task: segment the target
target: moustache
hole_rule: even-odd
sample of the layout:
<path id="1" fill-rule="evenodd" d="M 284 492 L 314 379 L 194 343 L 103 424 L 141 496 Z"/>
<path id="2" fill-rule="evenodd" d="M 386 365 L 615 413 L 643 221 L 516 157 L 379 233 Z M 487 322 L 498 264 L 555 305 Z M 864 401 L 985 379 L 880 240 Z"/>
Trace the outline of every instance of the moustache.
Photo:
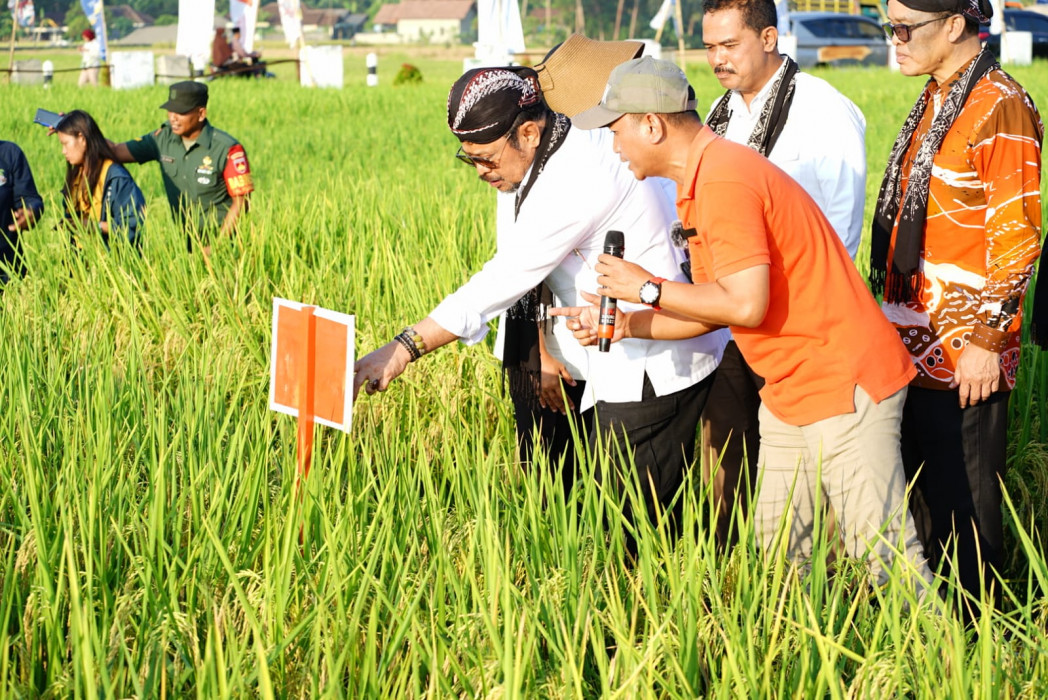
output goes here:
<path id="1" fill-rule="evenodd" d="M 724 66 L 719 66 L 714 68 L 714 72 L 716 75 L 723 74 L 734 74 L 737 72 L 732 69 L 728 67 Z"/>

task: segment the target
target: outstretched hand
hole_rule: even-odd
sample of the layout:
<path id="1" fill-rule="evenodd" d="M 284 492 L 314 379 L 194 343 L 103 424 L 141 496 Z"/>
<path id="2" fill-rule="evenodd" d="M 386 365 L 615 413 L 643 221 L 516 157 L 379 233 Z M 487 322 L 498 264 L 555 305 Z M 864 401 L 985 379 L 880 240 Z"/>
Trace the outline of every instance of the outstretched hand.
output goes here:
<path id="1" fill-rule="evenodd" d="M 361 388 L 364 387 L 367 394 L 371 395 L 378 391 L 386 391 L 392 381 L 403 373 L 410 359 L 406 350 L 397 341 L 392 341 L 361 358 L 354 366 L 353 400 L 355 401 Z"/>
<path id="2" fill-rule="evenodd" d="M 598 331 L 600 309 L 599 305 L 601 296 L 580 291 L 580 295 L 592 306 L 558 307 L 549 310 L 549 315 L 566 317 L 566 326 L 582 346 L 588 346 L 596 344 L 598 340 L 597 329 Z M 624 337 L 624 325 L 623 321 L 626 315 L 616 309 L 616 322 L 612 342 L 617 342 Z"/>

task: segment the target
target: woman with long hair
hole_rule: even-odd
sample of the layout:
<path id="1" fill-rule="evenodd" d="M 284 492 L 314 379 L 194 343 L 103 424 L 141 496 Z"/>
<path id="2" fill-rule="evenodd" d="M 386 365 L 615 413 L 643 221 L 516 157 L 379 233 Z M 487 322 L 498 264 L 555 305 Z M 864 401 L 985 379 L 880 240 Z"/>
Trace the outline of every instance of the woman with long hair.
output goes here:
<path id="1" fill-rule="evenodd" d="M 145 203 L 143 194 L 127 170 L 117 162 L 111 147 L 90 114 L 81 110 L 74 110 L 63 116 L 55 128 L 68 164 L 63 192 L 66 218 L 72 232 L 74 245 L 78 245 L 75 234 L 88 230 L 98 230 L 108 249 L 110 234 L 116 232 L 125 236 L 132 245 L 140 245 Z"/>

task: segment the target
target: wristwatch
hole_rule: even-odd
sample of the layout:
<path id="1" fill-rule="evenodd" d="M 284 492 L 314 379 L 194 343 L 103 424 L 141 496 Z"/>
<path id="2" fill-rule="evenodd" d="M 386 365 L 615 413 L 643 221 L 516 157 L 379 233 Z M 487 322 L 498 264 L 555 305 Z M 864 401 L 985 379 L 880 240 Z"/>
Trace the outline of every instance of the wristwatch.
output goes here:
<path id="1" fill-rule="evenodd" d="M 662 292 L 662 283 L 666 281 L 665 278 L 656 277 L 646 282 L 640 287 L 639 294 L 640 301 L 656 310 L 660 309 L 659 303 Z"/>

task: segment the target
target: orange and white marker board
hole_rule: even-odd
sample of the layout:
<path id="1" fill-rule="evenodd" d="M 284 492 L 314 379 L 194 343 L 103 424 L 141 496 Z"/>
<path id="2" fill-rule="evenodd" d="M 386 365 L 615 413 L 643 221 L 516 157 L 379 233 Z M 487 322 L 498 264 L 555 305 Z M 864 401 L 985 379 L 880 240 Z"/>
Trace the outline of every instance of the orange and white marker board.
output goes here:
<path id="1" fill-rule="evenodd" d="M 354 361 L 354 316 L 277 298 L 273 302 L 271 360 L 270 406 L 272 410 L 298 417 L 300 421 L 315 422 L 348 432 L 351 426 L 352 408 L 352 386 Z"/>

